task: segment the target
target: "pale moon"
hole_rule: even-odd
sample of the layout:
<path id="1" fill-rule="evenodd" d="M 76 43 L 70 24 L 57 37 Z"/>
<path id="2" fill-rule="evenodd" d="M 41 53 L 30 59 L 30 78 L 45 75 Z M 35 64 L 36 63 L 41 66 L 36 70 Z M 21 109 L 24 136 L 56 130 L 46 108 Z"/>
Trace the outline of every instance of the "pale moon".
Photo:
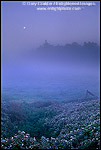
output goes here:
<path id="1" fill-rule="evenodd" d="M 23 29 L 25 30 L 26 28 L 24 25 Z"/>

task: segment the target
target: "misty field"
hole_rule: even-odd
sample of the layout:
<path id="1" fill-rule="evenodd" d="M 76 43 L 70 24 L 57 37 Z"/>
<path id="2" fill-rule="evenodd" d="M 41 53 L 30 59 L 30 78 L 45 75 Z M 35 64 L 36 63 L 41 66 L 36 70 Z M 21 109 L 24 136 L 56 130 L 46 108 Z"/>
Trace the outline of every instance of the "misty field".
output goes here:
<path id="1" fill-rule="evenodd" d="M 1 1 L 1 13 L 2 11 L 1 20 L 1 63 L 1 149 L 85 149 L 100 149 L 100 74 L 100 1 L 96 1 L 89 2 L 85 1 L 81 2 L 61 2 L 57 2 L 53 1 L 49 2 L 38 2 L 16 1 L 12 2 L 6 1 Z"/>

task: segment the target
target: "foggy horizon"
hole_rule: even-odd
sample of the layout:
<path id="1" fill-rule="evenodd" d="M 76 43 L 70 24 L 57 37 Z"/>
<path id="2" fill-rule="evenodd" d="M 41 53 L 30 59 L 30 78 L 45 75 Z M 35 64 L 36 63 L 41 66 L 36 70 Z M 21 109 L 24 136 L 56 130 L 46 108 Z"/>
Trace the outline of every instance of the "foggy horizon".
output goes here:
<path id="1" fill-rule="evenodd" d="M 100 144 L 100 1 L 2 1 L 1 4 L 1 149 L 85 149 L 101 149 Z"/>
<path id="2" fill-rule="evenodd" d="M 59 43 L 60 45 L 64 45 L 65 43 L 69 43 L 76 42 L 81 44 L 84 42 L 82 41 L 88 42 L 89 40 L 95 42 L 99 45 L 100 41 L 100 34 L 99 17 L 100 7 L 99 2 L 95 1 L 96 5 L 97 6 L 89 7 L 85 6 L 85 9 L 81 11 L 65 11 L 57 12 L 51 11 L 44 12 L 46 11 L 38 11 L 32 6 L 24 6 L 22 5 L 22 1 L 18 2 L 3 2 L 2 0 L 2 4 L 1 7 L 2 13 L 1 17 L 2 21 L 1 28 L 2 26 L 2 34 L 3 40 L 2 38 L 3 47 L 4 51 L 14 51 L 14 48 L 18 49 L 22 47 L 23 48 L 37 48 L 37 46 L 42 44 L 46 40 L 53 44 L 53 45 L 57 45 Z"/>

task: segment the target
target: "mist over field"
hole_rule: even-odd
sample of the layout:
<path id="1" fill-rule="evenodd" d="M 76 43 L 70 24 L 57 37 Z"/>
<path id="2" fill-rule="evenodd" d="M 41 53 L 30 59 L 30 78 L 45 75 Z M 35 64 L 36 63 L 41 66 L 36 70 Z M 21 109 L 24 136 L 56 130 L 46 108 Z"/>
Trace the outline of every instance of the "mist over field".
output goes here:
<path id="1" fill-rule="evenodd" d="M 45 43 L 37 49 L 33 50 L 26 51 L 22 53 L 19 53 L 16 58 L 12 59 L 7 58 L 9 60 L 7 64 L 5 63 L 2 65 L 4 66 L 2 72 L 3 72 L 2 91 L 5 95 L 11 96 L 11 100 L 14 96 L 14 99 L 23 99 L 23 101 L 26 94 L 26 97 L 27 101 L 38 99 L 39 100 L 66 100 L 80 98 L 84 98 L 85 96 L 86 90 L 88 89 L 94 93 L 95 93 L 95 95 L 99 96 L 99 82 L 99 68 L 100 56 L 99 47 L 96 43 L 92 43 L 90 42 L 83 45 L 79 45 L 78 43 L 68 44 L 64 46 L 60 46 L 58 45 L 56 46 L 50 45 L 46 40 Z"/>
<path id="2" fill-rule="evenodd" d="M 2 15 L 1 16 L 2 20 L 1 27 L 1 44 L 2 42 L 1 51 L 1 149 L 100 149 L 100 5 L 100 1 L 88 2 L 93 5 L 85 6 L 80 10 L 78 6 L 74 6 L 75 2 L 74 2 L 73 6 L 76 10 L 60 11 L 43 11 L 37 9 L 37 6 L 31 6 L 29 2 L 18 1 L 10 2 L 6 1 L 2 1 L 1 6 Z M 45 8 L 45 3 L 41 2 Z M 86 4 L 86 0 L 82 3 Z"/>

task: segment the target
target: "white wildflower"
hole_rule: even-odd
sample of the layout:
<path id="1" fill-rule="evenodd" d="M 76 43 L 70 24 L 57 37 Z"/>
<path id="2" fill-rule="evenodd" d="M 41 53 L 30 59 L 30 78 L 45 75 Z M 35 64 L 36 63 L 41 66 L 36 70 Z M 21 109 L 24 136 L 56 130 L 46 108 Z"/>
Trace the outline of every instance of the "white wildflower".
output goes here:
<path id="1" fill-rule="evenodd" d="M 70 131 L 70 133 L 73 133 L 73 131 Z"/>
<path id="2" fill-rule="evenodd" d="M 35 137 L 34 136 L 33 140 L 36 141 Z"/>
<path id="3" fill-rule="evenodd" d="M 27 134 L 26 137 L 27 138 L 28 138 Z"/>
<path id="4" fill-rule="evenodd" d="M 20 129 L 18 132 L 19 133 L 21 133 Z"/>
<path id="5" fill-rule="evenodd" d="M 55 140 L 55 138 L 51 137 L 51 140 Z"/>
<path id="6" fill-rule="evenodd" d="M 23 132 L 22 130 L 21 134 L 25 134 L 24 130 Z"/>

